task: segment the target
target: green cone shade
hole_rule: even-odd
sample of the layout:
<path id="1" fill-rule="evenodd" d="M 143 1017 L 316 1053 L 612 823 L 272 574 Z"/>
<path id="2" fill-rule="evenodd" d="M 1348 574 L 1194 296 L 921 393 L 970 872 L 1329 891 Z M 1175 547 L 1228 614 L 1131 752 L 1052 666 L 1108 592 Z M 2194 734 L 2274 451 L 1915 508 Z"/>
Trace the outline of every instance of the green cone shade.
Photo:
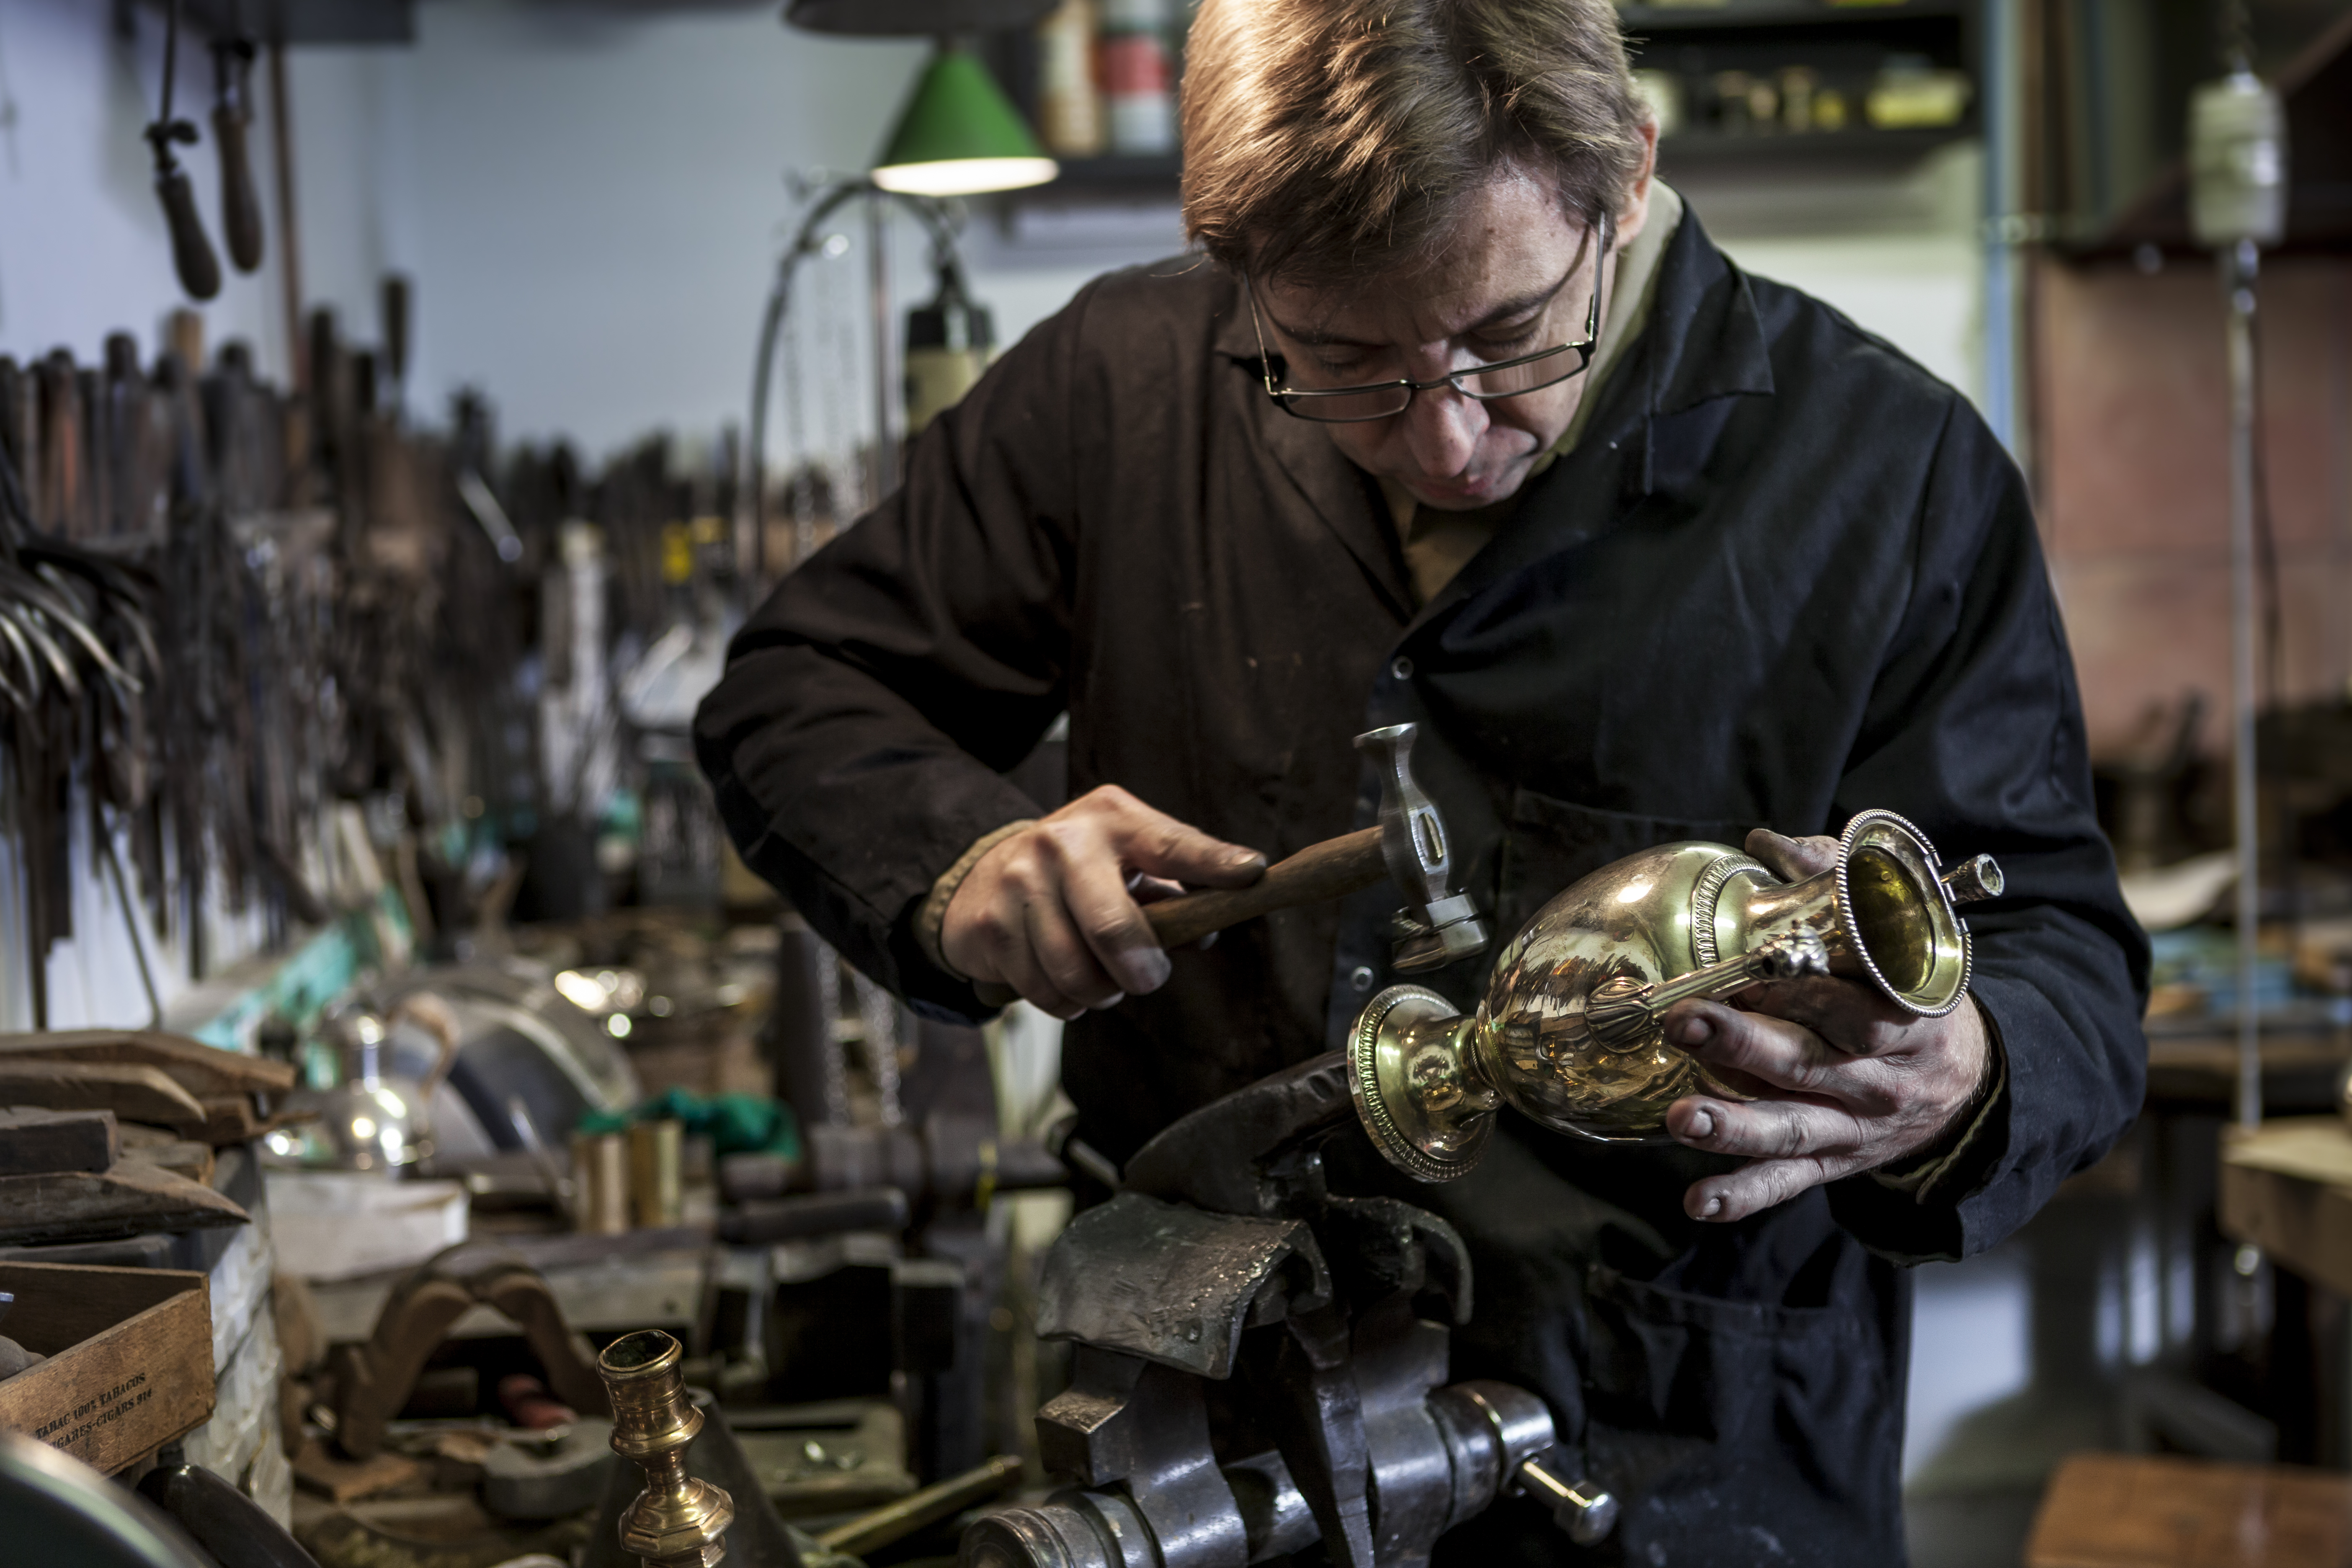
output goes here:
<path id="1" fill-rule="evenodd" d="M 981 60 L 961 50 L 950 47 L 939 50 L 929 62 L 871 175 L 876 184 L 888 191 L 931 196 L 964 195 L 1033 186 L 1054 179 L 1059 172 Z"/>

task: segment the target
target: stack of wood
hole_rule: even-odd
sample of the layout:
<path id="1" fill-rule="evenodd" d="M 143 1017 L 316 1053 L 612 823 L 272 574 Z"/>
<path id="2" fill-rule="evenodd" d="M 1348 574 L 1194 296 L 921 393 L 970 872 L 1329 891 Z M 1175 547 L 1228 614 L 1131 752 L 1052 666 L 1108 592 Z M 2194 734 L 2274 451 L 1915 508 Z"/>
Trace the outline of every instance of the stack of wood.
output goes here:
<path id="1" fill-rule="evenodd" d="M 299 1117 L 272 1111 L 276 1099 L 296 1084 L 291 1066 L 214 1047 L 162 1031 L 100 1029 L 0 1035 L 0 1246 L 93 1240 L 152 1232 L 177 1232 L 247 1222 L 247 1212 L 210 1186 L 215 1148 L 250 1140 Z"/>

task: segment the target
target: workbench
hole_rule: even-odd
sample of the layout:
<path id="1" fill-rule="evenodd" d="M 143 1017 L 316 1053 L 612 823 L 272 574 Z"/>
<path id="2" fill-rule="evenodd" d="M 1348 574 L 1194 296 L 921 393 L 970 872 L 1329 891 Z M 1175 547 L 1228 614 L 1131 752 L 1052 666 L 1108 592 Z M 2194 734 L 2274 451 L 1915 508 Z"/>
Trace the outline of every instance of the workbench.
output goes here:
<path id="1" fill-rule="evenodd" d="M 2260 1247 L 2277 1264 L 2340 1295 L 2352 1295 L 2352 1129 L 2337 1117 L 2294 1117 L 2267 1121 L 2254 1131 L 2228 1136 L 2222 1150 L 2218 1215 L 2221 1228 L 2231 1239 Z"/>

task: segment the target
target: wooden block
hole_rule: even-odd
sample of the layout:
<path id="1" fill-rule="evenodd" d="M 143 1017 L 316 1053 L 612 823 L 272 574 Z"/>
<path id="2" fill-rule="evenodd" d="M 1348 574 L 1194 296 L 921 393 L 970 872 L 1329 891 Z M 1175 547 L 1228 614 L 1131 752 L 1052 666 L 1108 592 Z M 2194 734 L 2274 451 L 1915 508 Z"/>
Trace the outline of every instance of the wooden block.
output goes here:
<path id="1" fill-rule="evenodd" d="M 415 1459 L 383 1451 L 363 1460 L 350 1460 L 330 1451 L 319 1439 L 308 1440 L 291 1466 L 299 1485 L 341 1504 L 382 1493 L 418 1479 L 424 1468 Z"/>
<path id="2" fill-rule="evenodd" d="M 90 1029 L 0 1035 L 0 1059 L 11 1055 L 102 1063 L 156 1067 L 195 1095 L 285 1091 L 294 1087 L 298 1077 L 292 1065 L 207 1046 L 183 1036 L 153 1030 Z"/>
<path id="3" fill-rule="evenodd" d="M 2281 1467 L 2231 1465 L 2174 1457 L 2083 1454 L 2066 1459 L 2051 1480 L 2025 1552 L 2025 1568 L 2343 1568 L 2352 1549 L 2352 1476 Z"/>
<path id="4" fill-rule="evenodd" d="M 215 1401 L 207 1278 L 201 1273 L 0 1261 L 0 1289 L 16 1296 L 7 1323 L 8 1335 L 50 1359 L 0 1384 L 0 1427 L 36 1436 L 107 1473 L 118 1470 L 210 1417 Z"/>
<path id="5" fill-rule="evenodd" d="M 291 1377 L 306 1376 L 324 1361 L 328 1346 L 327 1333 L 315 1297 L 308 1281 L 299 1275 L 280 1272 L 274 1277 L 272 1287 L 273 1311 L 284 1363 Z"/>
<path id="6" fill-rule="evenodd" d="M 251 1142 L 278 1129 L 318 1119 L 320 1112 L 315 1107 L 279 1110 L 265 1115 L 256 1104 L 258 1096 L 242 1095 L 205 1096 L 200 1102 L 205 1113 L 203 1121 L 183 1125 L 187 1136 L 215 1147 Z"/>
<path id="7" fill-rule="evenodd" d="M 0 1104 L 31 1106 L 61 1110 L 111 1110 L 119 1119 L 182 1127 L 203 1125 L 206 1113 L 194 1096 L 155 1067 L 63 1061 L 0 1055 Z"/>
<path id="8" fill-rule="evenodd" d="M 113 1166 L 121 1148 L 119 1127 L 111 1110 L 63 1111 L 33 1107 L 0 1108 L 0 1177 L 59 1171 L 103 1172 Z"/>
<path id="9" fill-rule="evenodd" d="M 216 1165 L 214 1145 L 194 1140 L 169 1139 L 162 1142 L 123 1151 L 122 1160 L 152 1166 L 207 1187 L 211 1184 Z"/>
<path id="10" fill-rule="evenodd" d="M 220 1194 L 181 1174 L 127 1159 L 106 1173 L 74 1172 L 0 1177 L 0 1242 L 10 1245 L 104 1238 L 155 1231 L 178 1232 L 247 1222 L 249 1216 L 239 1205 Z"/>

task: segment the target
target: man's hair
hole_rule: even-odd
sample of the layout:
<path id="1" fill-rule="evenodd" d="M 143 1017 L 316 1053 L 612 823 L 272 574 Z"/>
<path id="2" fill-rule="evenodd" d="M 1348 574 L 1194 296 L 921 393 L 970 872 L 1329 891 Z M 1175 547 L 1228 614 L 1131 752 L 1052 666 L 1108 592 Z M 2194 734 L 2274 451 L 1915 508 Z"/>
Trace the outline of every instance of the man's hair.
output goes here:
<path id="1" fill-rule="evenodd" d="M 1347 281 L 1437 254 L 1461 202 L 1506 167 L 1551 185 L 1565 209 L 1588 226 L 1618 208 L 1643 155 L 1639 130 L 1649 115 L 1635 94 L 1611 0 L 1203 0 L 1189 37 L 1182 89 L 1183 216 L 1189 235 L 1216 258 L 1248 273 L 1313 285 Z"/>

